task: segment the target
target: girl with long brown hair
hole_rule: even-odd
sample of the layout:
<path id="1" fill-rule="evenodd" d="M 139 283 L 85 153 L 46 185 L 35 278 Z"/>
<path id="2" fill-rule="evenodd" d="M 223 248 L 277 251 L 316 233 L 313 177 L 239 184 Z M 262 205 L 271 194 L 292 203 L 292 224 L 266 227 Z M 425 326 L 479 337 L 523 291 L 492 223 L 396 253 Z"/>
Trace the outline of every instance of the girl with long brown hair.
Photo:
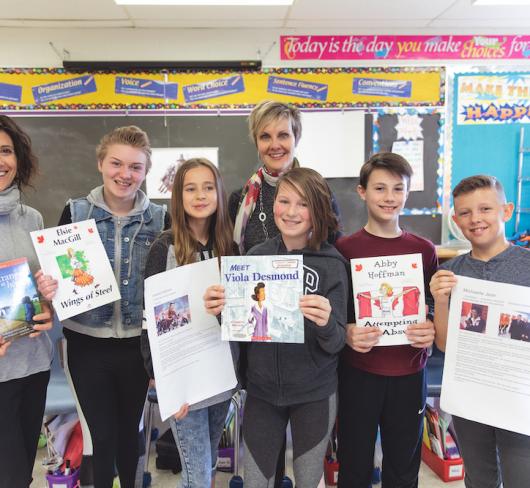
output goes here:
<path id="1" fill-rule="evenodd" d="M 149 253 L 145 271 L 146 278 L 155 274 L 183 265 L 233 253 L 232 226 L 227 210 L 226 195 L 218 169 L 208 160 L 201 158 L 194 158 L 185 162 L 177 171 L 172 189 L 171 212 L 172 227 L 170 231 L 164 232 L 154 243 Z M 170 421 L 182 463 L 182 476 L 183 488 L 206 488 L 213 484 L 213 477 L 217 456 L 217 448 L 233 391 L 229 390 L 220 394 L 193 405 L 184 404 Z M 148 371 L 153 378 L 153 372 L 147 334 L 143 330 L 142 337 L 142 349 Z"/>
<path id="2" fill-rule="evenodd" d="M 348 288 L 348 263 L 327 240 L 329 235 L 337 229 L 337 219 L 332 209 L 330 191 L 326 181 L 314 170 L 307 168 L 293 168 L 282 175 L 277 182 L 273 208 L 274 222 L 280 232 L 277 236 L 253 247 L 247 255 L 303 255 L 304 279 L 304 295 L 299 298 L 298 307 L 304 318 L 304 344 L 246 342 L 247 361 L 246 380 L 247 397 L 243 424 L 245 488 L 264 488 L 273 486 L 276 476 L 276 463 L 283 441 L 287 424 L 290 423 L 293 443 L 293 469 L 297 488 L 315 488 L 323 475 L 323 460 L 330 433 L 336 417 L 336 399 L 338 354 L 344 346 Z M 225 291 L 221 285 L 212 285 L 205 291 L 205 307 L 210 314 L 216 315 L 224 309 Z"/>

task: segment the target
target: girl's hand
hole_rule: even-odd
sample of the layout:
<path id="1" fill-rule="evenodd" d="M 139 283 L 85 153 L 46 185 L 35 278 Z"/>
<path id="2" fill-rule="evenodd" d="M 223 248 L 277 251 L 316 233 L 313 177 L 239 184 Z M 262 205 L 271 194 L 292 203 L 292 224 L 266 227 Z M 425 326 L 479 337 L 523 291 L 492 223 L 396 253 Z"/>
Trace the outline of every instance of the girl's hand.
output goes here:
<path id="1" fill-rule="evenodd" d="M 224 308 L 225 302 L 225 296 L 224 287 L 220 285 L 213 285 L 208 287 L 203 297 L 206 310 L 209 314 L 216 316 L 222 312 Z"/>
<path id="2" fill-rule="evenodd" d="M 436 302 L 443 303 L 448 303 L 452 288 L 456 285 L 457 279 L 455 275 L 452 271 L 444 270 L 438 270 L 432 277 L 430 281 L 430 290 L 433 297 Z"/>
<path id="3" fill-rule="evenodd" d="M 354 350 L 361 353 L 367 353 L 379 342 L 379 338 L 382 334 L 382 332 L 378 327 L 358 326 L 354 323 L 346 324 L 346 344 Z"/>
<path id="4" fill-rule="evenodd" d="M 46 302 L 41 302 L 42 312 L 33 316 L 34 321 L 40 322 L 32 326 L 36 332 L 30 334 L 29 337 L 35 337 L 39 336 L 41 331 L 50 330 L 53 326 L 53 316 L 52 311 L 50 305 Z"/>
<path id="5" fill-rule="evenodd" d="M 41 294 L 46 300 L 51 301 L 55 295 L 58 287 L 58 281 L 53 279 L 52 277 L 43 273 L 40 269 L 35 275 L 37 283 L 38 290 Z"/>
<path id="6" fill-rule="evenodd" d="M 300 298 L 299 306 L 304 316 L 319 326 L 327 326 L 331 312 L 331 306 L 328 299 L 319 295 L 305 295 Z"/>
<path id="7" fill-rule="evenodd" d="M 179 421 L 185 418 L 187 415 L 189 411 L 189 404 L 185 403 L 187 404 L 182 405 L 178 412 L 177 412 L 172 416 L 178 421 Z"/>
<path id="8" fill-rule="evenodd" d="M 421 348 L 426 348 L 432 346 L 434 341 L 435 333 L 435 328 L 433 322 L 430 320 L 426 320 L 426 322 L 416 324 L 412 324 L 408 326 L 405 332 L 406 335 L 411 344 L 412 347 Z"/>
<path id="9" fill-rule="evenodd" d="M 0 357 L 5 355 L 9 346 L 12 343 L 9 341 L 4 341 L 4 340 L 1 335 L 0 338 Z"/>

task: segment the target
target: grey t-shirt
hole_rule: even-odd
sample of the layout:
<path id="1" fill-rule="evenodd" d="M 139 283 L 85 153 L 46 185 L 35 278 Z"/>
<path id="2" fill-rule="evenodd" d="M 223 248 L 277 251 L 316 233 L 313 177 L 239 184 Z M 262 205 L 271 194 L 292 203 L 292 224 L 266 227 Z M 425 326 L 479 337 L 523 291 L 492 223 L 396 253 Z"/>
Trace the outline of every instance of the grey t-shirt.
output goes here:
<path id="1" fill-rule="evenodd" d="M 518 246 L 511 246 L 487 261 L 483 261 L 473 258 L 471 253 L 464 254 L 442 264 L 440 268 L 452 271 L 458 275 L 496 282 L 511 284 L 530 287 L 530 251 Z"/>

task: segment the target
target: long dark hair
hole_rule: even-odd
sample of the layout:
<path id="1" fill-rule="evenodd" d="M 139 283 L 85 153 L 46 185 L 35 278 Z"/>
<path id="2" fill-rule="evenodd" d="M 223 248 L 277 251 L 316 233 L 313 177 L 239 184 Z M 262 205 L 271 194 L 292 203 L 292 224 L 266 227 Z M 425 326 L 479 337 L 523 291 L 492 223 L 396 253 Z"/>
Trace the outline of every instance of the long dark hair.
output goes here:
<path id="1" fill-rule="evenodd" d="M 17 171 L 14 181 L 18 188 L 21 189 L 26 186 L 31 186 L 31 181 L 38 172 L 38 159 L 33 152 L 32 147 L 31 140 L 28 134 L 18 126 L 13 119 L 5 115 L 0 115 L 0 131 L 7 133 L 12 140 L 17 161 Z"/>
<path id="2" fill-rule="evenodd" d="M 209 237 L 213 237 L 214 249 L 217 257 L 233 254 L 233 227 L 228 213 L 226 192 L 218 169 L 208 160 L 204 158 L 192 158 L 183 163 L 179 168 L 176 173 L 172 190 L 171 207 L 171 217 L 176 261 L 181 265 L 195 262 L 197 242 L 194 238 L 188 223 L 188 217 L 184 210 L 183 205 L 184 177 L 189 170 L 200 167 L 207 167 L 214 175 L 217 194 L 217 209 L 210 218 L 209 225 Z"/>

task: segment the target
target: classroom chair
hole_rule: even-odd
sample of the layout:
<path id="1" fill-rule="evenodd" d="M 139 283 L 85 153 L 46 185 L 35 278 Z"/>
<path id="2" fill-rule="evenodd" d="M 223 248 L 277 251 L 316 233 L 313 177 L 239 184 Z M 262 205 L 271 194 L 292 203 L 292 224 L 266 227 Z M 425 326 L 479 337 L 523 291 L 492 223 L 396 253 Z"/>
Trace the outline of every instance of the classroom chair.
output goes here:
<path id="1" fill-rule="evenodd" d="M 53 328 L 48 332 L 54 348 L 53 358 L 51 367 L 50 380 L 48 385 L 45 409 L 45 416 L 49 416 L 76 412 L 76 404 L 64 371 L 62 357 L 62 352 L 63 330 L 61 323 L 55 317 Z"/>
<path id="2" fill-rule="evenodd" d="M 427 362 L 426 369 L 427 397 L 440 397 L 441 391 L 444 362 L 445 355 L 434 344 L 433 346 L 432 353 Z"/>

